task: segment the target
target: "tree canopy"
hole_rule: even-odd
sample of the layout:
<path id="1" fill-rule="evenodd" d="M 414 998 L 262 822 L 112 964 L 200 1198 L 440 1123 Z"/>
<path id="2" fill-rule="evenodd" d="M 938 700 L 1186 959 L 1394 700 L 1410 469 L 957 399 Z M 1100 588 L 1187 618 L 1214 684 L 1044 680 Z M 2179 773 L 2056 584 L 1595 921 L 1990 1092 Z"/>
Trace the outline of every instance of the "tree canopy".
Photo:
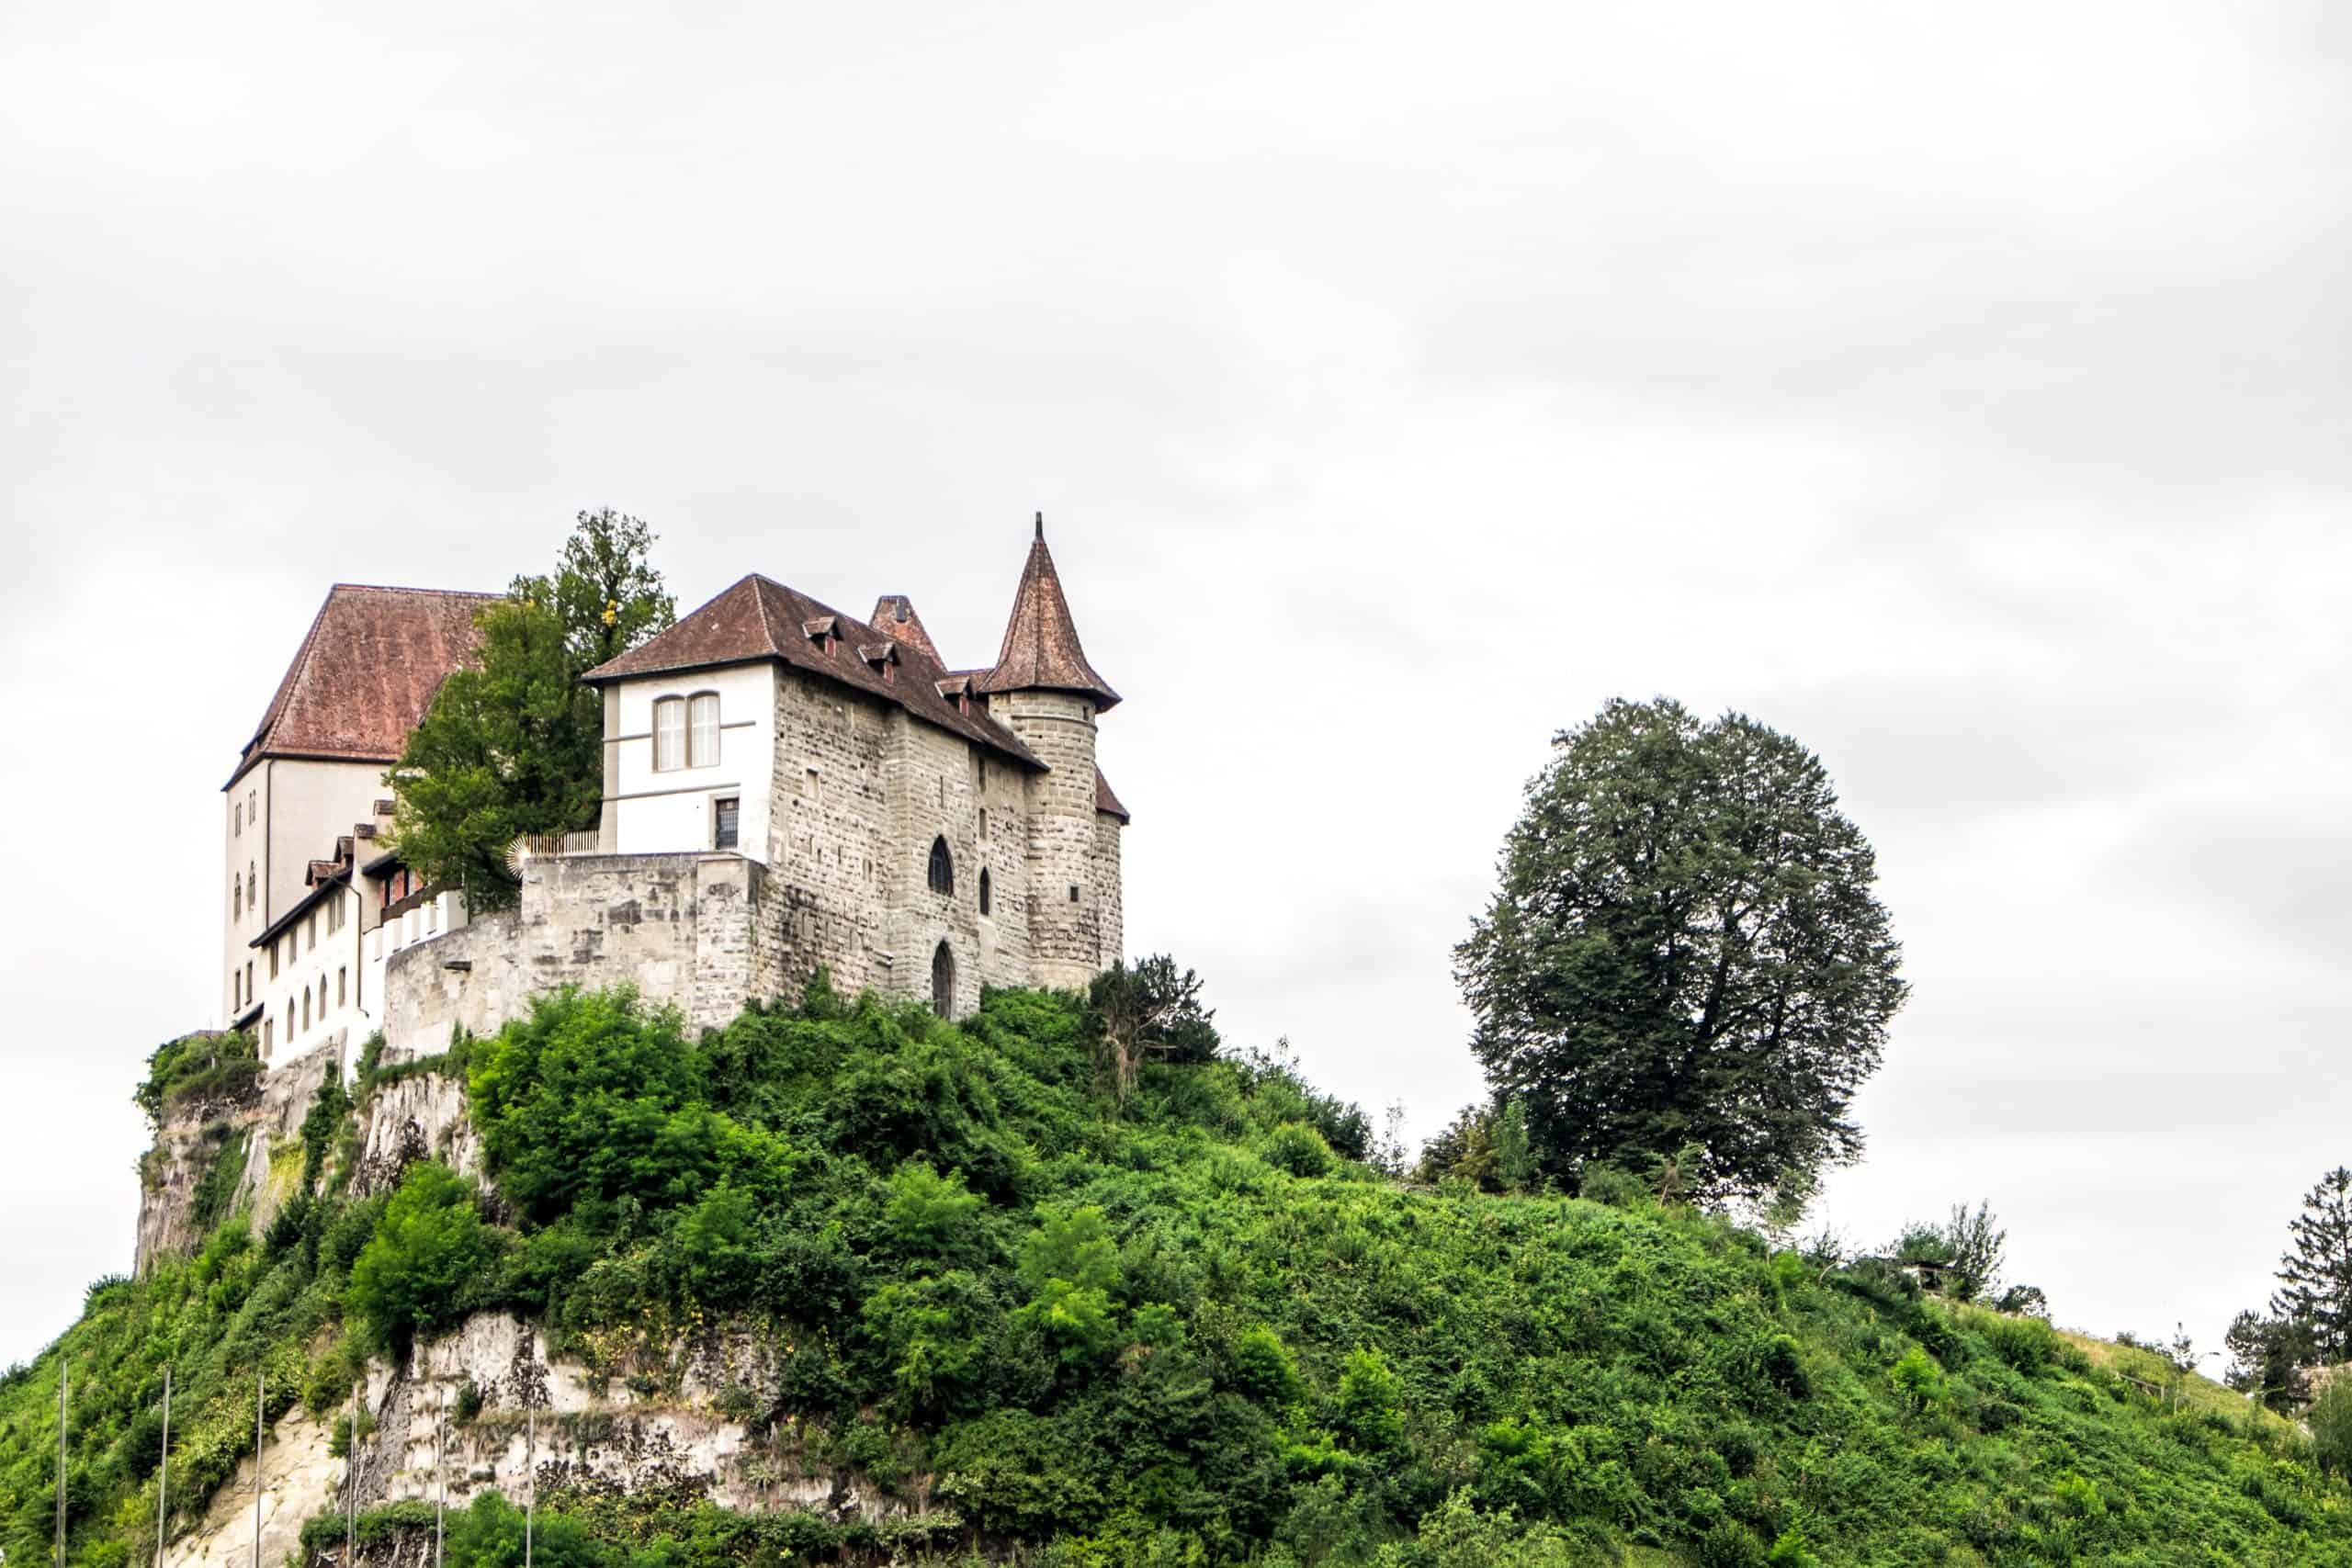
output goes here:
<path id="1" fill-rule="evenodd" d="M 1555 738 L 1555 759 L 1529 785 L 1522 815 L 1504 841 L 1498 893 L 1457 953 L 1457 974 L 1476 1020 L 1474 1043 L 1498 1103 L 1524 1105 L 1532 1148 L 1546 1173 L 1570 1179 L 1590 1161 L 1642 1169 L 1674 1160 L 1693 1197 L 1757 1196 L 1810 1180 L 1823 1167 L 1858 1158 L 1863 1137 L 1849 1114 L 1853 1093 L 1880 1063 L 1889 1022 L 1906 996 L 1888 912 L 1876 897 L 1874 852 L 1845 814 L 1821 761 L 1795 740 L 1738 713 L 1705 723 L 1671 699 L 1612 702 L 1590 722 Z"/>
<path id="2" fill-rule="evenodd" d="M 390 843 L 427 883 L 461 886 L 477 910 L 511 904 L 516 889 L 507 853 L 516 838 L 582 830 L 594 825 L 602 798 L 603 703 L 579 677 L 672 623 L 675 605 L 646 556 L 653 538 L 644 522 L 606 510 L 582 513 L 551 576 L 517 576 L 504 598 L 477 613 L 481 639 L 477 662 L 448 676 L 388 778 L 397 799 Z"/>
<path id="3" fill-rule="evenodd" d="M 2352 1359 L 2352 1168 L 2339 1167 L 2324 1174 L 2305 1197 L 2303 1212 L 2290 1222 L 2290 1247 L 2280 1261 L 2278 1291 L 2272 1301 L 2273 1311 L 2287 1321 L 2302 1325 L 2313 1354 L 2331 1364 Z"/>

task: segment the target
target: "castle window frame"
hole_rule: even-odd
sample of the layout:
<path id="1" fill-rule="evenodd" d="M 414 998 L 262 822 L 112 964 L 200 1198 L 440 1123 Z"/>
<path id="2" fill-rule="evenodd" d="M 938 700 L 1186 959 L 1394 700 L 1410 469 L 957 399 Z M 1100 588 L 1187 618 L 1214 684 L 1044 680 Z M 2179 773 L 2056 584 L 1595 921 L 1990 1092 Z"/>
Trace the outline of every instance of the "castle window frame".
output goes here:
<path id="1" fill-rule="evenodd" d="M 979 874 L 978 884 L 978 913 L 985 918 L 992 914 L 992 893 L 990 874 L 989 868 L 983 867 Z"/>
<path id="2" fill-rule="evenodd" d="M 948 942 L 942 940 L 934 950 L 932 969 L 933 1008 L 938 1017 L 944 1019 L 952 1018 L 956 983 L 956 966 L 952 949 Z"/>
<path id="3" fill-rule="evenodd" d="M 656 699 L 652 705 L 652 772 L 659 773 L 680 771 L 687 766 L 687 723 L 686 700 L 684 696 L 671 695 Z"/>
<path id="4" fill-rule="evenodd" d="M 687 709 L 685 764 L 689 769 L 715 766 L 720 761 L 720 695 L 715 690 L 692 694 L 686 698 Z"/>
<path id="5" fill-rule="evenodd" d="M 944 836 L 935 837 L 929 852 L 927 871 L 927 884 L 931 891 L 943 896 L 953 897 L 955 890 L 953 858 Z"/>
<path id="6" fill-rule="evenodd" d="M 712 841 L 714 850 L 728 851 L 740 849 L 741 825 L 741 795 L 715 796 L 712 803 Z"/>

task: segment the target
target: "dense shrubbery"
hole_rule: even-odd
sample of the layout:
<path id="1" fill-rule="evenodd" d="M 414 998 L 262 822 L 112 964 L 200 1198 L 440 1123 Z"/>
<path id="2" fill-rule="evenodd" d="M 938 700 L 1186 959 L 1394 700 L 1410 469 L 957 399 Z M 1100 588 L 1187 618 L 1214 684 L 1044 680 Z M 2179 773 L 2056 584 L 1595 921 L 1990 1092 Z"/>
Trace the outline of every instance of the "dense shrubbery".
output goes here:
<path id="1" fill-rule="evenodd" d="M 262 1067 L 254 1038 L 243 1032 L 200 1032 L 165 1043 L 150 1055 L 148 1077 L 134 1090 L 133 1099 L 153 1124 L 188 1105 L 205 1101 L 229 1106 L 250 1098 L 255 1091 Z"/>
<path id="2" fill-rule="evenodd" d="M 215 1483 L 236 1456 L 235 1398 L 264 1360 L 277 1402 L 312 1396 L 329 1413 L 348 1381 L 351 1342 L 432 1332 L 477 1306 L 541 1314 L 560 1348 L 605 1370 L 644 1378 L 717 1313 L 763 1325 L 784 1349 L 781 1388 L 731 1393 L 739 1416 L 922 1509 L 891 1529 L 586 1495 L 548 1498 L 540 1553 L 570 1568 L 705 1568 L 788 1560 L 945 1561 L 977 1549 L 1048 1564 L 1362 1563 L 1413 1568 L 1617 1562 L 1741 1563 L 2104 1561 L 2352 1562 L 2352 1503 L 2281 1423 L 2166 1412 L 2048 1328 L 1933 1299 L 1892 1267 L 1825 1271 L 1715 1219 L 1621 1191 L 1616 1202 L 1400 1189 L 1366 1167 L 1363 1120 L 1269 1061 L 1142 1062 L 1124 1096 L 1075 998 L 1002 992 L 963 1024 L 818 992 L 796 1011 L 752 1012 L 698 1041 L 621 996 L 559 998 L 464 1057 L 497 1204 L 439 1166 L 415 1165 L 390 1198 L 348 1203 L 322 1191 L 257 1245 L 232 1227 L 148 1282 L 107 1285 L 59 1347 L 0 1389 L 0 1547 L 30 1562 L 47 1539 L 57 1362 L 74 1364 L 78 1439 L 70 1500 L 80 1559 L 142 1551 L 152 1437 L 141 1427 L 166 1358 L 177 1370 L 173 1473 Z M 492 1500 L 452 1531 L 452 1568 L 509 1562 L 513 1517 Z"/>

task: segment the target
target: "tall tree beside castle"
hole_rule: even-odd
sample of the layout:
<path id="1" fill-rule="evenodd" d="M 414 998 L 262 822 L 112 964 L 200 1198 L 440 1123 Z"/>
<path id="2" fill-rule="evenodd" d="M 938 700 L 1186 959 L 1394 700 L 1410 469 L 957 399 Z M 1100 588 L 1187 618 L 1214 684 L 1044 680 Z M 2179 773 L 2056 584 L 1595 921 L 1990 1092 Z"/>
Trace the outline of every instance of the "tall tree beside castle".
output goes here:
<path id="1" fill-rule="evenodd" d="M 1673 700 L 1612 702 L 1593 720 L 1555 739 L 1556 758 L 1529 786 L 1523 813 L 1503 845 L 1498 892 L 1457 953 L 1457 972 L 1476 1021 L 1474 1043 L 1498 1104 L 1522 1106 L 1534 1152 L 1545 1173 L 1571 1181 L 1594 1161 L 1643 1169 L 1678 1160 L 1685 1190 L 1708 1199 L 1802 1190 L 1824 1167 L 1858 1158 L 1863 1136 L 1849 1114 L 1853 1093 L 1880 1063 L 1888 1024 L 1906 996 L 1888 914 L 1874 894 L 1874 852 L 1839 807 L 1821 761 L 1793 739 L 1737 714 L 1704 723 Z"/>
<path id="2" fill-rule="evenodd" d="M 507 855 L 517 837 L 579 831 L 596 825 L 603 794 L 603 705 L 600 694 L 579 677 L 670 626 L 675 617 L 674 603 L 648 558 L 653 536 L 643 521 L 607 509 L 581 513 L 551 576 L 517 576 L 505 597 L 478 611 L 479 662 L 449 674 L 387 780 L 398 787 L 390 842 L 426 882 L 463 886 L 478 911 L 511 904 L 517 886 Z"/>
<path id="3" fill-rule="evenodd" d="M 2271 1303 L 2277 1316 L 2305 1328 L 2312 1353 L 2330 1365 L 2352 1359 L 2352 1168 L 2339 1167 L 2324 1174 L 2305 1197 L 2303 1213 L 2290 1222 L 2290 1247 L 2282 1258 L 2278 1275 L 2280 1286 Z"/>

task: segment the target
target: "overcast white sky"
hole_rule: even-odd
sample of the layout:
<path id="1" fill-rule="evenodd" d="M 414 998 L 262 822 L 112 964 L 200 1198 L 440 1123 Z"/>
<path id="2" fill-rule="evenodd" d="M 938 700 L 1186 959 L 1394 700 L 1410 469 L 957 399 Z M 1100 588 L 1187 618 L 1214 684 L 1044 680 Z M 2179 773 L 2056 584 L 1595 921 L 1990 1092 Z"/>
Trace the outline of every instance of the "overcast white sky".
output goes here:
<path id="1" fill-rule="evenodd" d="M 1199 966 L 1235 1042 L 1288 1037 L 1319 1082 L 1431 1130 L 1479 1089 L 1449 964 L 1548 737 L 1616 694 L 1747 710 L 1818 750 L 1874 842 L 1917 992 L 1859 1109 L 1871 1143 L 1826 1205 L 1860 1239 L 1986 1197 L 2063 1323 L 2217 1337 L 2233 1310 L 2261 1301 L 2299 1194 L 2352 1151 L 2346 1081 L 2352 456 L 2352 15 L 2323 5 L 901 6 L 108 6 L 17 2 L 0 13 L 0 513 L 9 572 L 0 631 L 0 795 L 11 895 L 0 908 L 0 1362 L 28 1356 L 70 1320 L 87 1279 L 130 1266 L 141 1122 L 126 1097 L 156 1042 L 216 1019 L 220 785 L 331 581 L 492 588 L 548 561 L 580 506 L 644 514 L 683 608 L 757 570 L 859 615 L 884 591 L 910 593 L 951 660 L 989 657 L 1040 506 L 1093 662 L 1126 694 L 1102 741 L 1126 804 L 1129 942 Z"/>

